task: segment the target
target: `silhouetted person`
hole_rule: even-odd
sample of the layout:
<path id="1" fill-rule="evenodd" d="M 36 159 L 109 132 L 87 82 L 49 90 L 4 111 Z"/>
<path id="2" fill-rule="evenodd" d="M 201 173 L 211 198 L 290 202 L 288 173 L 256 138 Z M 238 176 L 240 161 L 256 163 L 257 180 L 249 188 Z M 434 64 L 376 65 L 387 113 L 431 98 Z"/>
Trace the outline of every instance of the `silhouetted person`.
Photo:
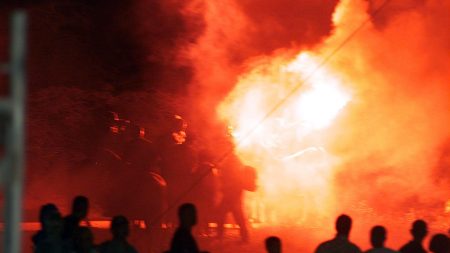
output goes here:
<path id="1" fill-rule="evenodd" d="M 73 201 L 72 206 L 72 210 L 71 214 L 70 214 L 64 218 L 64 223 L 63 238 L 68 239 L 72 238 L 74 231 L 80 227 L 80 222 L 87 217 L 89 206 L 89 202 L 87 197 L 83 196 L 76 196 Z"/>
<path id="2" fill-rule="evenodd" d="M 32 241 L 35 247 L 38 243 L 46 238 L 48 230 L 48 220 L 51 215 L 55 213 L 59 213 L 59 211 L 57 207 L 53 203 L 49 203 L 42 206 L 41 206 L 39 214 L 39 223 L 40 221 L 41 228 L 37 233 L 32 236 Z"/>
<path id="3" fill-rule="evenodd" d="M 266 238 L 265 243 L 265 247 L 268 253 L 281 253 L 281 242 L 280 238 L 279 238 L 275 236 L 271 236 L 271 237 Z"/>
<path id="4" fill-rule="evenodd" d="M 450 238 L 448 237 L 444 234 L 435 234 L 430 241 L 429 246 L 429 250 L 434 253 L 450 253 Z"/>
<path id="5" fill-rule="evenodd" d="M 218 198 L 219 185 L 216 166 L 211 162 L 213 158 L 209 154 L 206 150 L 201 150 L 198 155 L 198 163 L 193 172 L 193 179 L 203 178 L 196 186 L 193 190 L 189 200 L 196 206 L 199 218 L 197 227 L 201 233 L 206 234 L 208 233 L 208 223 L 212 222 L 216 222 L 215 212 L 210 208 L 216 206 L 216 202 Z"/>
<path id="6" fill-rule="evenodd" d="M 428 232 L 427 229 L 427 225 L 425 221 L 421 220 L 417 220 L 413 222 L 412 227 L 410 231 L 413 237 L 413 240 L 412 240 L 403 246 L 398 250 L 402 253 L 426 253 L 426 251 L 422 245 L 422 243 Z"/>
<path id="7" fill-rule="evenodd" d="M 140 127 L 135 125 L 131 125 L 126 129 L 125 136 L 125 143 L 123 143 L 124 148 L 123 157 L 125 161 L 130 167 L 131 169 L 141 171 L 146 171 L 150 170 L 153 165 L 152 163 L 156 161 L 156 154 L 152 147 L 152 143 L 148 140 L 140 136 Z"/>
<path id="8" fill-rule="evenodd" d="M 73 236 L 73 248 L 72 252 L 77 253 L 97 253 L 97 250 L 95 249 L 94 242 L 94 238 L 91 230 L 87 227 L 79 227 L 74 231 Z"/>
<path id="9" fill-rule="evenodd" d="M 111 173 L 112 187 L 108 192 L 114 191 L 114 199 L 108 198 L 110 200 L 106 204 L 109 215 L 113 216 L 119 213 L 131 217 L 145 220 L 146 224 L 154 223 L 158 224 L 162 223 L 156 220 L 163 211 L 165 204 L 165 193 L 166 183 L 158 171 L 157 164 L 159 147 L 148 140 L 141 136 L 141 129 L 138 125 L 129 124 L 124 132 L 122 145 L 124 149 L 123 154 L 123 167 Z M 148 201 L 145 197 L 130 198 L 130 196 L 152 196 L 152 201 Z M 114 190 L 117 185 L 123 186 L 121 191 Z"/>
<path id="10" fill-rule="evenodd" d="M 231 155 L 222 163 L 221 170 L 222 199 L 221 200 L 218 207 L 218 238 L 223 239 L 224 230 L 223 226 L 227 213 L 231 213 L 235 221 L 240 226 L 240 234 L 242 242 L 248 242 L 249 236 L 246 219 L 243 208 L 243 204 L 244 190 L 246 190 L 246 184 L 243 179 L 245 174 L 246 168 L 251 168 L 245 166 L 240 162 L 238 157 Z"/>
<path id="11" fill-rule="evenodd" d="M 112 240 L 107 241 L 103 243 L 99 246 L 99 253 L 137 253 L 136 249 L 132 245 L 128 243 L 127 238 L 129 235 L 129 222 L 126 217 L 122 216 L 116 216 L 112 218 L 110 229 L 113 236 Z"/>
<path id="12" fill-rule="evenodd" d="M 336 221 L 336 228 L 337 234 L 335 238 L 331 240 L 321 243 L 315 251 L 315 253 L 359 253 L 361 252 L 360 248 L 356 245 L 350 242 L 348 239 L 352 224 L 352 220 L 349 216 L 345 215 L 340 215 Z"/>
<path id="13" fill-rule="evenodd" d="M 387 234 L 386 229 L 382 226 L 375 226 L 371 229 L 370 236 L 370 241 L 373 248 L 366 251 L 366 253 L 399 253 L 396 251 L 385 247 L 385 242 L 387 238 Z"/>
<path id="14" fill-rule="evenodd" d="M 178 211 L 179 223 L 180 223 L 172 239 L 171 244 L 170 253 L 200 253 L 198 246 L 191 232 L 194 225 L 195 226 L 197 222 L 197 214 L 196 209 L 194 205 L 190 203 L 185 203 L 179 207 Z"/>
<path id="15" fill-rule="evenodd" d="M 62 236 L 63 222 L 62 218 L 59 212 L 53 212 L 48 215 L 45 219 L 44 223 L 45 223 L 44 229 L 45 233 L 45 237 L 38 241 L 35 248 L 35 253 L 65 253 L 69 251 L 69 244 L 63 240 Z"/>
<path id="16" fill-rule="evenodd" d="M 192 173 L 193 169 L 196 165 L 196 159 L 194 149 L 186 143 L 186 136 L 183 138 L 178 138 L 185 132 L 187 125 L 184 119 L 177 115 L 173 115 L 167 119 L 167 127 L 156 140 L 155 144 L 158 148 L 159 152 L 159 166 L 161 170 L 161 176 L 167 181 L 167 203 L 169 206 L 176 205 L 180 196 L 182 196 L 192 186 L 194 178 Z M 168 212 L 165 218 L 168 224 L 176 224 L 176 210 Z"/>

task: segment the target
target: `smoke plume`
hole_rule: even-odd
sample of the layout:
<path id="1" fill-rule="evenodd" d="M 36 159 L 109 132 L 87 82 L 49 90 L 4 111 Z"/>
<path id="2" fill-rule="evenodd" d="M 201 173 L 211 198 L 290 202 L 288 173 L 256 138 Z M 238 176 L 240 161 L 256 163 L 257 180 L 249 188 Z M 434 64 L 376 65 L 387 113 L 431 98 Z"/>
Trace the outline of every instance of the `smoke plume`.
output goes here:
<path id="1" fill-rule="evenodd" d="M 327 176 L 327 187 L 331 187 L 331 195 L 320 199 L 330 201 L 333 206 L 326 209 L 334 214 L 352 209 L 363 209 L 380 214 L 387 213 L 408 213 L 409 217 L 420 218 L 424 210 L 435 217 L 444 213 L 445 203 L 450 198 L 448 153 L 450 113 L 449 47 L 450 35 L 444 24 L 449 23 L 448 9 L 450 5 L 449 1 L 388 1 L 384 7 L 382 1 L 341 1 L 331 16 L 334 4 L 307 3 L 300 1 L 295 4 L 284 1 L 278 3 L 244 1 L 245 3 L 230 0 L 225 2 L 193 1 L 182 11 L 186 17 L 202 15 L 204 23 L 204 31 L 192 44 L 180 50 L 180 61 L 184 64 L 192 64 L 194 71 L 191 95 L 196 113 L 202 116 L 198 120 L 204 124 L 204 118 L 215 118 L 217 106 L 233 108 L 235 112 L 222 115 L 226 125 L 239 122 L 246 106 L 253 106 L 254 111 L 258 111 L 259 99 L 254 103 L 247 100 L 251 91 L 277 93 L 282 85 L 279 80 L 291 82 L 280 70 L 292 63 L 301 52 L 307 52 L 317 58 L 316 65 L 331 56 L 319 69 L 327 69 L 334 74 L 351 98 L 329 127 L 315 132 L 315 137 L 330 155 L 331 170 Z M 261 161 L 256 162 L 248 157 L 267 156 L 254 146 L 250 150 L 240 151 L 245 162 L 261 165 Z M 294 15 L 291 10 L 304 10 L 314 18 L 310 18 L 306 15 Z M 271 101 L 260 113 L 269 113 L 270 109 L 276 102 Z M 350 36 L 361 24 L 365 24 L 354 36 Z M 443 227 L 447 225 L 437 218 L 433 220 Z M 289 103 L 284 103 L 279 110 L 285 110 Z M 288 96 L 292 83 L 283 94 Z M 267 127 L 267 119 L 260 128 Z M 284 99 L 273 95 L 273 100 Z M 264 82 L 270 83 L 264 89 Z M 339 48 L 349 37 L 349 41 Z"/>

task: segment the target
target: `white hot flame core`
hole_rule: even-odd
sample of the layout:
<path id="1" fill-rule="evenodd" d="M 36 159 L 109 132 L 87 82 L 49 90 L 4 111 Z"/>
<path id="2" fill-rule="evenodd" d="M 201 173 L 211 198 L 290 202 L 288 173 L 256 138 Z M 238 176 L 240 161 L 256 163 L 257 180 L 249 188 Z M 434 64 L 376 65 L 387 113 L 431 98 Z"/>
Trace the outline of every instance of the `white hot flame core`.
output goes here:
<path id="1" fill-rule="evenodd" d="M 260 188 L 256 198 L 249 202 L 261 201 L 266 210 L 271 210 L 269 214 L 263 211 L 263 219 L 278 223 L 282 220 L 287 222 L 300 221 L 306 217 L 307 213 L 325 213 L 329 212 L 330 194 L 331 157 L 323 147 L 320 141 L 320 131 L 326 131 L 338 114 L 350 100 L 350 93 L 344 89 L 339 77 L 323 66 L 318 66 L 319 60 L 308 53 L 302 52 L 294 60 L 286 61 L 275 59 L 268 64 L 255 69 L 242 77 L 235 88 L 219 108 L 219 115 L 232 126 L 234 139 L 237 145 L 237 154 L 244 163 L 256 167 L 259 171 L 259 182 Z M 279 202 L 288 203 L 296 203 L 291 206 L 282 205 L 284 210 L 276 210 Z M 299 202 L 300 198 L 309 202 L 307 210 Z M 267 116 L 281 99 L 284 103 Z"/>

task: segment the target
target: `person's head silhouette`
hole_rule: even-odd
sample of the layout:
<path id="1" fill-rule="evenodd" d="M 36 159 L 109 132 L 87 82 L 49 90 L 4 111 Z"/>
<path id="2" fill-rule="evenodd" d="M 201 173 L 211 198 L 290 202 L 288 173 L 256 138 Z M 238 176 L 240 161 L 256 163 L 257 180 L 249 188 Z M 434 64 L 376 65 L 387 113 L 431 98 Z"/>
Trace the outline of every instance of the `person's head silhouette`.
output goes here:
<path id="1" fill-rule="evenodd" d="M 39 220 L 41 224 L 41 225 L 44 229 L 45 224 L 49 217 L 55 213 L 59 213 L 59 211 L 55 204 L 51 203 L 49 203 L 42 206 L 41 207 L 39 215 Z"/>
<path id="2" fill-rule="evenodd" d="M 434 253 L 449 253 L 450 251 L 450 238 L 448 237 L 444 234 L 435 234 L 430 241 L 429 246 L 429 250 Z"/>
<path id="3" fill-rule="evenodd" d="M 413 222 L 412 227 L 410 231 L 413 236 L 414 240 L 418 241 L 422 241 L 426 236 L 428 232 L 427 227 L 427 225 L 425 221 L 419 219 Z"/>
<path id="4" fill-rule="evenodd" d="M 281 242 L 280 238 L 279 238 L 275 236 L 272 236 L 265 239 L 265 247 L 268 253 L 281 253 Z"/>
<path id="5" fill-rule="evenodd" d="M 127 218 L 123 216 L 114 216 L 112 220 L 110 229 L 113 235 L 114 240 L 126 240 L 129 234 L 129 222 Z"/>
<path id="6" fill-rule="evenodd" d="M 184 228 L 192 228 L 197 222 L 197 213 L 195 205 L 194 205 L 190 203 L 185 203 L 180 206 L 178 210 L 178 214 L 179 218 L 180 226 Z"/>
<path id="7" fill-rule="evenodd" d="M 341 215 L 337 218 L 335 226 L 337 233 L 337 235 L 342 236 L 348 237 L 349 234 L 351 229 L 352 224 L 352 220 L 348 215 L 342 214 L 344 215 Z"/>
<path id="8" fill-rule="evenodd" d="M 374 248 L 380 248 L 384 247 L 384 243 L 386 239 L 386 229 L 382 226 L 374 226 L 371 230 L 371 236 L 370 238 L 371 244 L 373 247 Z"/>
<path id="9" fill-rule="evenodd" d="M 88 198 L 84 196 L 76 196 L 73 201 L 72 208 L 72 215 L 76 216 L 77 218 L 82 219 L 86 218 L 88 212 L 89 204 Z"/>

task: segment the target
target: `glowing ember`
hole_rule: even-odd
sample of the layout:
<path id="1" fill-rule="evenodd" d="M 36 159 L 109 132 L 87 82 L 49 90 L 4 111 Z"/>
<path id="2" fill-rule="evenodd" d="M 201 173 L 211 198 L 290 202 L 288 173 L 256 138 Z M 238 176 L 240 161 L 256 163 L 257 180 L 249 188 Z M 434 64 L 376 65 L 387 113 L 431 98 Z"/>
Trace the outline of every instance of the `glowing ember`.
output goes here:
<path id="1" fill-rule="evenodd" d="M 318 59 L 307 53 L 301 53 L 293 61 L 274 60 L 267 64 L 260 65 L 248 74 L 242 77 L 234 90 L 218 109 L 221 117 L 231 124 L 238 149 L 237 153 L 244 162 L 259 169 L 260 190 L 251 203 L 257 202 L 263 210 L 258 210 L 260 219 L 270 222 L 284 222 L 303 221 L 312 213 L 325 215 L 332 208 L 331 204 L 329 179 L 331 174 L 332 158 L 322 146 L 321 132 L 327 128 L 350 99 L 350 94 L 343 87 L 338 75 L 325 68 L 318 68 Z M 279 106 L 279 100 L 284 102 Z"/>

